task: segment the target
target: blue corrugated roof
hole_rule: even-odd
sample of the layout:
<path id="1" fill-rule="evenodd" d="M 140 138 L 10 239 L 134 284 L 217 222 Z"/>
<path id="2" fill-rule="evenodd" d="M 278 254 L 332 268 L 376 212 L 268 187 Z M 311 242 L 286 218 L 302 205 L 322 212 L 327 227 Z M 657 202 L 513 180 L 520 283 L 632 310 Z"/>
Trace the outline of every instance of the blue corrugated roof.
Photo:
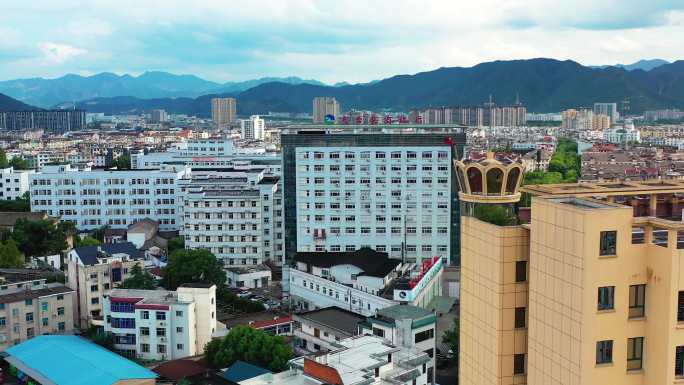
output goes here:
<path id="1" fill-rule="evenodd" d="M 238 382 L 256 377 L 268 373 L 272 373 L 268 370 L 239 360 L 232 364 L 223 374 L 223 377 L 229 380 L 229 381 Z"/>
<path id="2" fill-rule="evenodd" d="M 139 258 L 141 254 L 132 242 L 118 242 L 120 243 L 104 244 L 97 246 L 88 246 L 75 248 L 74 250 L 78 255 L 84 265 L 93 265 L 98 263 L 97 256 L 98 248 L 109 254 L 124 253 L 135 259 Z"/>
<path id="3" fill-rule="evenodd" d="M 6 349 L 7 354 L 27 367 L 58 385 L 110 385 L 122 380 L 133 379 L 148 379 L 158 377 L 155 373 L 133 362 L 81 337 L 60 335 L 44 335 L 35 337 L 15 346 Z"/>

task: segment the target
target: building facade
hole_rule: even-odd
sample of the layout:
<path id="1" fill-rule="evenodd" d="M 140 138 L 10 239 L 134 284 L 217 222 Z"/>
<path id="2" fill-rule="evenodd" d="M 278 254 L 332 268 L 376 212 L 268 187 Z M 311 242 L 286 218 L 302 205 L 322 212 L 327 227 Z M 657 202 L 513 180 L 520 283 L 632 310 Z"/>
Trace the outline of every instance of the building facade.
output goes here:
<path id="1" fill-rule="evenodd" d="M 127 171 L 93 170 L 89 168 L 77 169 L 67 165 L 44 166 L 42 173 L 30 174 L 31 210 L 45 212 L 51 216 L 60 216 L 62 220 L 73 221 L 78 229 L 91 230 L 107 225 L 113 228 L 123 228 L 142 219 L 149 218 L 159 222 L 161 230 L 176 230 L 180 228 L 179 199 L 179 181 L 190 176 L 190 168 L 182 167 L 150 171 L 135 170 Z"/>
<path id="2" fill-rule="evenodd" d="M 151 111 L 150 117 L 152 122 L 157 123 L 161 123 L 166 122 L 170 119 L 168 119 L 168 115 L 166 111 L 162 109 L 155 109 Z"/>
<path id="3" fill-rule="evenodd" d="M 334 123 L 340 115 L 340 105 L 338 101 L 333 97 L 315 97 L 313 101 L 313 124 L 321 124 L 326 123 L 326 117 L 330 116 L 334 117 L 331 123 Z"/>
<path id="4" fill-rule="evenodd" d="M 605 115 L 609 117 L 611 124 L 616 123 L 619 118 L 618 108 L 617 107 L 617 103 L 594 103 L 593 109 L 594 115 Z"/>
<path id="5" fill-rule="evenodd" d="M 74 323 L 72 307 L 74 291 L 60 283 L 46 283 L 45 279 L 5 283 L 0 284 L 0 351 L 37 336 L 45 334 L 72 334 L 74 329 Z"/>
<path id="6" fill-rule="evenodd" d="M 11 167 L 8 168 L 0 169 L 0 200 L 17 200 L 22 198 L 25 193 L 29 191 L 29 175 L 33 173 L 33 171 L 15 170 Z"/>
<path id="7" fill-rule="evenodd" d="M 212 120 L 217 126 L 222 127 L 228 126 L 236 121 L 236 98 L 211 98 L 211 104 Z"/>
<path id="8" fill-rule="evenodd" d="M 206 344 L 210 341 L 217 329 L 216 312 L 216 285 L 187 284 L 180 287 L 175 291 L 116 289 L 104 298 L 104 310 L 105 318 L 104 331 L 114 334 L 114 346 L 121 354 L 146 360 L 170 360 L 203 354 Z"/>
<path id="9" fill-rule="evenodd" d="M 248 119 L 244 119 L 240 121 L 241 125 L 241 138 L 245 140 L 264 140 L 265 126 L 265 121 L 257 115 L 253 115 Z"/>
<path id="10" fill-rule="evenodd" d="M 86 128 L 86 112 L 83 110 L 41 110 L 37 111 L 22 111 L 0 112 L 0 129 L 13 130 L 23 130 L 42 129 L 52 132 L 63 132 L 76 130 L 80 130 Z"/>

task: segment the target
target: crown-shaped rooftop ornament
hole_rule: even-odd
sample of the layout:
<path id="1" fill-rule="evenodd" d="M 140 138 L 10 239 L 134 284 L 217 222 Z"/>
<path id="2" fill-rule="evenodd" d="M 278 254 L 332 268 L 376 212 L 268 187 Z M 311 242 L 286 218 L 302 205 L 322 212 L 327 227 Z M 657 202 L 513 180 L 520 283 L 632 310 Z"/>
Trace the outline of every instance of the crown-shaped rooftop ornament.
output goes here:
<path id="1" fill-rule="evenodd" d="M 486 158 L 477 160 L 467 159 L 461 161 L 455 160 L 454 164 L 460 189 L 459 198 L 463 202 L 482 203 L 514 203 L 520 200 L 519 188 L 523 178 L 524 167 L 519 159 L 514 159 L 503 154 L 499 157 L 493 152 L 488 152 Z"/>

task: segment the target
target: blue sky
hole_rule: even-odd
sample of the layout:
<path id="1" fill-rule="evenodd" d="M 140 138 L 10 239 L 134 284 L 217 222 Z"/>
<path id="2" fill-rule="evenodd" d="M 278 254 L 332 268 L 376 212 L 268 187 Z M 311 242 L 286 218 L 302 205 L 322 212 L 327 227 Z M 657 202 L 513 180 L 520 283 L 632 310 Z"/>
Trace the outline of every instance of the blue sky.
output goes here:
<path id="1" fill-rule="evenodd" d="M 684 0 L 473 0 L 369 0 L 359 1 L 327 0 L 89 0 L 0 0 L 0 80 L 29 77 L 56 77 L 67 73 L 90 74 L 108 72 L 138 74 L 148 70 L 190 73 L 215 81 L 243 80 L 266 76 L 298 76 L 332 83 L 340 81 L 363 82 L 404 73 L 414 73 L 446 66 L 470 66 L 484 61 L 539 57 L 575 60 L 584 64 L 630 63 L 643 58 L 683 59 Z"/>

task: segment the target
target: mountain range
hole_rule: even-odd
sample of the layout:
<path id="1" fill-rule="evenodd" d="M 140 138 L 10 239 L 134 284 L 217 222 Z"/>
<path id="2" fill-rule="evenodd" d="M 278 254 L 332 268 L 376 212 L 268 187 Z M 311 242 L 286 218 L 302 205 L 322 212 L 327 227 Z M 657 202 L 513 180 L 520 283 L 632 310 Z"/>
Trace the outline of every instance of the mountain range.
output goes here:
<path id="1" fill-rule="evenodd" d="M 174 97 L 147 97 L 151 90 L 142 96 L 121 88 L 110 87 L 110 91 L 122 94 L 114 97 L 97 97 L 75 102 L 76 106 L 91 112 L 102 112 L 110 114 L 140 113 L 159 108 L 171 113 L 183 113 L 206 117 L 210 115 L 210 98 L 217 96 L 232 96 L 238 99 L 237 107 L 239 115 L 262 114 L 269 112 L 311 112 L 313 98 L 317 96 L 334 96 L 341 104 L 342 110 L 359 109 L 402 111 L 431 106 L 460 105 L 480 105 L 491 97 L 497 104 L 512 104 L 518 98 L 532 112 L 553 112 L 572 107 L 590 106 L 595 102 L 619 102 L 629 99 L 632 112 L 637 113 L 647 109 L 662 108 L 684 108 L 684 61 L 663 64 L 649 70 L 613 66 L 602 68 L 583 66 L 576 62 L 540 58 L 535 59 L 487 62 L 471 67 L 450 67 L 409 75 L 400 75 L 364 84 L 327 86 L 315 81 L 302 81 L 298 78 L 286 78 L 290 81 L 266 81 L 245 89 L 246 85 L 233 85 L 198 96 L 184 94 L 185 90 L 196 87 L 194 93 L 202 87 L 212 88 L 214 84 L 196 77 L 171 75 L 180 81 L 172 84 L 165 81 L 170 74 L 147 73 L 133 79 L 143 79 L 151 88 L 177 93 Z M 74 103 L 68 100 L 56 106 L 63 108 L 70 108 Z M 108 77 L 127 78 L 109 74 Z"/>
<path id="2" fill-rule="evenodd" d="M 0 94 L 0 112 L 15 111 L 19 111 L 34 110 L 37 108 L 26 104 L 1 93 Z"/>
<path id="3" fill-rule="evenodd" d="M 662 59 L 643 59 L 631 64 L 600 65 L 602 66 L 591 66 L 594 68 L 600 68 L 615 67 L 622 68 L 629 71 L 640 69 L 640 70 L 649 71 L 665 64 L 671 63 Z"/>

